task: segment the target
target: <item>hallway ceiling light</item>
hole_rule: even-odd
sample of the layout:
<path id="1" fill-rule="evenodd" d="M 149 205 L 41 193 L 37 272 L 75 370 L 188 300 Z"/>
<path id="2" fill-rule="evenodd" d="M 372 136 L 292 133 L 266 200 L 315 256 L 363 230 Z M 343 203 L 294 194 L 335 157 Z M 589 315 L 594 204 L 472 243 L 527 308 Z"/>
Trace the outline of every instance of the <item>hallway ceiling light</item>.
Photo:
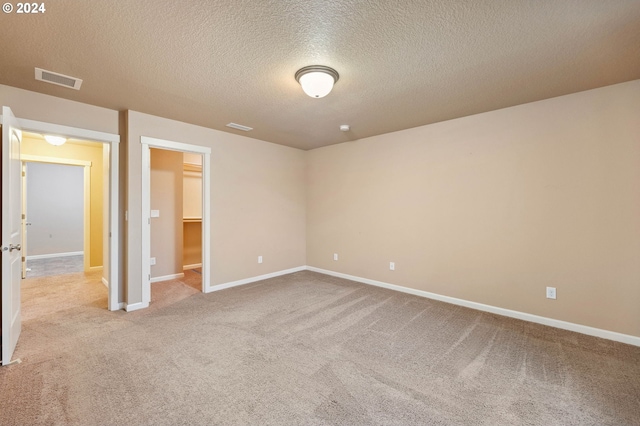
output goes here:
<path id="1" fill-rule="evenodd" d="M 67 140 L 67 138 L 61 136 L 49 135 L 44 135 L 45 140 L 50 144 L 56 146 L 60 146 L 64 144 Z"/>
<path id="2" fill-rule="evenodd" d="M 339 80 L 339 75 L 337 71 L 329 67 L 320 65 L 313 65 L 304 67 L 297 71 L 294 78 L 300 83 L 304 92 L 309 96 L 315 98 L 321 98 L 330 93 L 334 84 Z"/>

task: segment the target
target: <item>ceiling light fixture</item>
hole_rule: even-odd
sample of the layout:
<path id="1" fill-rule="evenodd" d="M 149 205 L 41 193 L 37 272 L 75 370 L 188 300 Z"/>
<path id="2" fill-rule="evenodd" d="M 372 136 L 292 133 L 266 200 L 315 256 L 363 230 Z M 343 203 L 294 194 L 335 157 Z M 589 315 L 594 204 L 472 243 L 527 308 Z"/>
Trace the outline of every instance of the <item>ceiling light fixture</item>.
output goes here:
<path id="1" fill-rule="evenodd" d="M 294 78 L 300 83 L 304 92 L 309 96 L 315 98 L 321 98 L 330 93 L 334 84 L 339 80 L 339 75 L 337 71 L 329 67 L 320 65 L 313 65 L 304 67 L 297 71 Z"/>
<path id="2" fill-rule="evenodd" d="M 45 140 L 50 144 L 56 146 L 60 146 L 64 144 L 67 140 L 65 137 L 52 135 L 44 135 Z"/>

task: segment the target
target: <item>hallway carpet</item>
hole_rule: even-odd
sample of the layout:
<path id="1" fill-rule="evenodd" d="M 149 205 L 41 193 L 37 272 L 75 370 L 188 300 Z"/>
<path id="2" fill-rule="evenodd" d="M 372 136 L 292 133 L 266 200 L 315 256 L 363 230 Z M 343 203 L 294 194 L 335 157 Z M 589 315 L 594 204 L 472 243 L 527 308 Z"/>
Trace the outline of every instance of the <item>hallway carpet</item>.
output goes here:
<path id="1" fill-rule="evenodd" d="M 52 300 L 59 308 L 41 309 L 39 314 L 28 313 L 49 300 L 47 294 L 30 295 L 29 282 L 25 282 L 25 297 L 40 297 L 39 302 L 25 300 L 23 332 L 15 355 L 23 362 L 0 369 L 0 425 L 63 424 L 88 425 L 199 425 L 226 424 L 315 425 L 435 425 L 640 425 L 640 348 L 464 308 L 310 272 L 304 271 L 205 295 L 181 281 L 153 284 L 151 308 L 130 313 L 106 311 L 106 292 L 97 275 L 82 274 L 84 291 L 67 276 L 51 277 Z M 64 293 L 74 302 L 61 302 Z"/>
<path id="2" fill-rule="evenodd" d="M 30 278 L 66 274 L 80 272 L 84 270 L 84 255 L 75 255 L 73 256 L 67 256 L 38 259 L 28 259 L 26 263 L 28 268 L 26 278 Z"/>

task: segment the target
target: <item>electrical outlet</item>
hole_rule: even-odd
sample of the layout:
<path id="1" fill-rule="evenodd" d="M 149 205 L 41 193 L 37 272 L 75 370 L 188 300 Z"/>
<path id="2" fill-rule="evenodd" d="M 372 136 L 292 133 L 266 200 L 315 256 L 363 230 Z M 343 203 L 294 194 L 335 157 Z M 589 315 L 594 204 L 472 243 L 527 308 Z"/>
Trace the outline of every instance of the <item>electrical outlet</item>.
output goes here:
<path id="1" fill-rule="evenodd" d="M 556 288 L 554 287 L 546 287 L 546 297 L 549 299 L 556 299 Z"/>
<path id="2" fill-rule="evenodd" d="M 156 218 L 160 217 L 160 211 L 158 210 L 151 210 L 150 217 L 152 218 Z"/>
<path id="3" fill-rule="evenodd" d="M 263 263 L 263 258 L 262 256 L 258 256 L 258 263 L 261 264 Z"/>
<path id="4" fill-rule="evenodd" d="M 336 261 L 338 260 L 338 255 L 339 254 L 335 253 L 333 255 L 333 260 Z"/>
<path id="5" fill-rule="evenodd" d="M 151 258 L 150 259 L 150 264 L 151 266 L 156 265 L 156 259 L 157 258 L 153 257 Z"/>
<path id="6" fill-rule="evenodd" d="M 389 267 L 389 269 L 393 271 L 394 269 L 395 271 L 395 262 L 390 262 Z"/>

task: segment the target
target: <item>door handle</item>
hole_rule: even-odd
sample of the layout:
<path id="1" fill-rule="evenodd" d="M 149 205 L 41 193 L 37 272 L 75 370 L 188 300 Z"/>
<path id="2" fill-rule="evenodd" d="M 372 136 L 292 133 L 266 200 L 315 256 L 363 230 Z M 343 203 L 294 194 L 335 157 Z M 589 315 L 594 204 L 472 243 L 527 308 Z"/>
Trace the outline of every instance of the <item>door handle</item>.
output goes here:
<path id="1" fill-rule="evenodd" d="M 14 246 L 15 245 L 10 244 L 9 248 L 9 252 L 16 250 L 20 251 L 21 250 L 21 246 L 22 245 L 18 244 Z"/>

